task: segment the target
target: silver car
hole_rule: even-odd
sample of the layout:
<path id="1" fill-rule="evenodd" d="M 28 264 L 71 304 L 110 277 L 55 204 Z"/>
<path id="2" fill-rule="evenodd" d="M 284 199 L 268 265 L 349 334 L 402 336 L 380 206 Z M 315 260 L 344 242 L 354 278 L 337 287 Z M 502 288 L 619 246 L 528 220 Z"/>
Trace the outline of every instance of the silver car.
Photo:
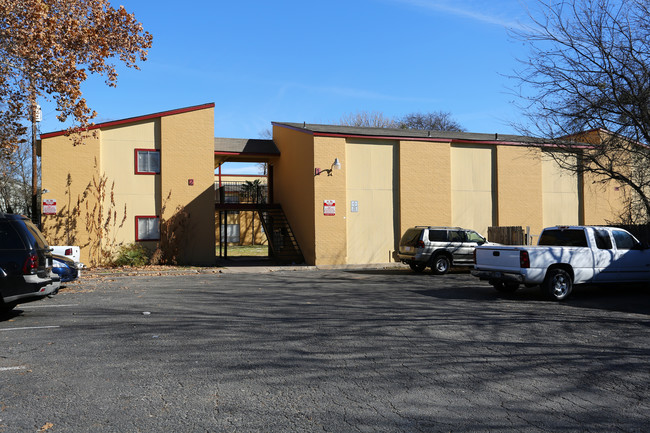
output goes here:
<path id="1" fill-rule="evenodd" d="M 400 241 L 398 256 L 401 262 L 408 264 L 414 272 L 421 272 L 429 266 L 434 274 L 446 274 L 452 265 L 462 265 L 469 266 L 473 264 L 473 253 L 476 246 L 487 243 L 487 239 L 475 231 L 456 227 L 417 226 L 406 230 Z"/>

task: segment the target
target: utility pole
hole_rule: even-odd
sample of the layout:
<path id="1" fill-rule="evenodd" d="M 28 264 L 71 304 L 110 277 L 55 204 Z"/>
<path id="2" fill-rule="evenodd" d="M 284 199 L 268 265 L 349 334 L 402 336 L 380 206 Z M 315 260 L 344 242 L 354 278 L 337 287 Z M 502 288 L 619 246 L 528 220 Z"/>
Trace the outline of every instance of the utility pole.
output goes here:
<path id="1" fill-rule="evenodd" d="M 32 150 L 31 152 L 32 160 L 32 220 L 40 229 L 40 215 L 38 203 L 38 168 L 36 150 L 37 152 L 37 135 L 38 131 L 37 122 L 40 122 L 41 118 L 41 113 L 40 108 L 36 102 L 32 101 L 31 111 L 32 141 Z"/>

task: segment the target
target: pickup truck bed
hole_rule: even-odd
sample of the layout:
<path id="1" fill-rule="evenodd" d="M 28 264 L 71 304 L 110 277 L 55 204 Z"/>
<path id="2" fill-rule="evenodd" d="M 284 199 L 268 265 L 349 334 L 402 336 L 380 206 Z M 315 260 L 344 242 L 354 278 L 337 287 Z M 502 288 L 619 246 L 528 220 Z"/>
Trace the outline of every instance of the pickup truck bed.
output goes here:
<path id="1" fill-rule="evenodd" d="M 650 281 L 650 251 L 642 247 L 638 240 L 624 230 L 610 227 L 578 226 L 548 228 L 543 230 L 538 246 L 499 246 L 493 245 L 477 247 L 475 254 L 475 269 L 473 275 L 487 281 L 501 292 L 515 292 L 521 283 L 529 286 L 540 285 L 545 293 L 552 299 L 562 300 L 569 296 L 574 284 L 591 283 L 610 283 Z"/>

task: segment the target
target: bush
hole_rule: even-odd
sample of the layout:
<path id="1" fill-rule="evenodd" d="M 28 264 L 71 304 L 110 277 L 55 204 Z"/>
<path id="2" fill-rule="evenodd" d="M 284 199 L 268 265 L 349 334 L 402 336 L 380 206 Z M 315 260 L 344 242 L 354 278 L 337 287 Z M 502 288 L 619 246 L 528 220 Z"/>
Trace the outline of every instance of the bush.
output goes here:
<path id="1" fill-rule="evenodd" d="M 146 265 L 149 263 L 150 252 L 140 244 L 130 244 L 128 245 L 121 246 L 113 262 L 113 265 L 118 266 L 131 266 L 138 267 Z"/>

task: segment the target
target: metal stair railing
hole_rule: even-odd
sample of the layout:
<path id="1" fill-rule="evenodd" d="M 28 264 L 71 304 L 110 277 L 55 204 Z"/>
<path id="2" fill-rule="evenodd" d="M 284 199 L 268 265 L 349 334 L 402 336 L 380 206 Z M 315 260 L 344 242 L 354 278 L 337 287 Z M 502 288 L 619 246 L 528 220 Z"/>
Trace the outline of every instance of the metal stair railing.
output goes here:
<path id="1" fill-rule="evenodd" d="M 279 261 L 285 262 L 304 263 L 304 257 L 287 219 L 282 209 L 279 205 L 273 205 L 259 208 L 258 212 L 268 240 L 272 256 Z"/>

